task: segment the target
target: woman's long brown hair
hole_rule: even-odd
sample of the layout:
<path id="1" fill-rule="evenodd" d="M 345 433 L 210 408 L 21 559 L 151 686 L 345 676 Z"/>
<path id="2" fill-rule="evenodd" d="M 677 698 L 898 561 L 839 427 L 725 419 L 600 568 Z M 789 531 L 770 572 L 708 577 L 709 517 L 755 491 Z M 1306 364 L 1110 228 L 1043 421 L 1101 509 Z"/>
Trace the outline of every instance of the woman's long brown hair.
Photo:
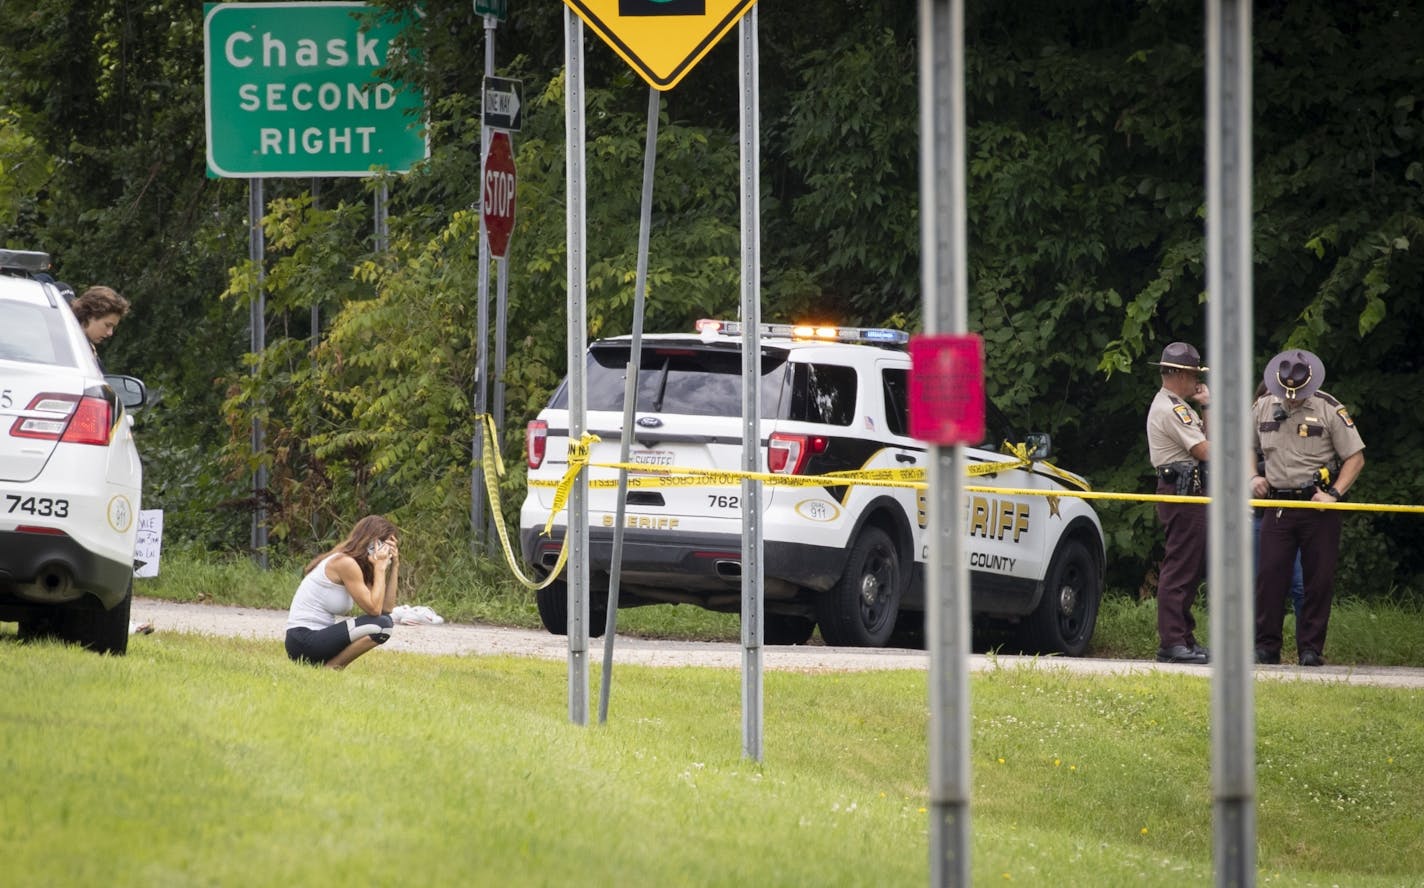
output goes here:
<path id="1" fill-rule="evenodd" d="M 330 555 L 338 553 L 345 554 L 355 559 L 361 569 L 364 580 L 369 588 L 374 582 L 374 567 L 367 553 L 369 546 L 399 534 L 397 527 L 384 517 L 377 515 L 368 515 L 357 522 L 344 540 L 334 548 L 315 557 L 306 567 L 304 573 L 308 573 Z"/>

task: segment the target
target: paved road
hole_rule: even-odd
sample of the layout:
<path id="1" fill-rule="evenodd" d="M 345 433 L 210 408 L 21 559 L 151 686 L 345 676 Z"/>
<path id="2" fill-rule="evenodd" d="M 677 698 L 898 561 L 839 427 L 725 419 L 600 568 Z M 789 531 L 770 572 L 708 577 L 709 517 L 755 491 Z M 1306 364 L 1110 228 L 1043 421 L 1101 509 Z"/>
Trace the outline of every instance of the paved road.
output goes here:
<path id="1" fill-rule="evenodd" d="M 543 632 L 473 624 L 446 624 L 434 626 L 399 626 L 385 649 L 425 654 L 533 656 L 553 660 L 567 660 L 567 639 Z M 136 597 L 132 611 L 133 620 L 153 622 L 157 632 L 181 632 L 278 640 L 284 633 L 286 611 L 186 603 Z M 795 671 L 851 671 L 928 668 L 928 653 L 916 650 L 843 648 L 810 645 L 766 647 L 763 659 L 764 669 Z M 650 640 L 620 636 L 616 638 L 614 663 L 656 666 L 694 666 L 740 668 L 743 657 L 739 644 Z M 997 668 L 1028 668 L 1092 674 L 1120 674 L 1170 672 L 1207 677 L 1210 667 L 1163 664 L 1148 661 L 996 655 L 972 655 L 970 667 L 974 672 Z M 1257 678 L 1318 681 L 1390 687 L 1424 687 L 1424 668 L 1328 666 L 1316 669 L 1285 665 L 1256 667 Z M 589 659 L 593 663 L 603 662 L 603 639 L 590 641 Z M 132 643 L 144 644 L 140 635 Z"/>

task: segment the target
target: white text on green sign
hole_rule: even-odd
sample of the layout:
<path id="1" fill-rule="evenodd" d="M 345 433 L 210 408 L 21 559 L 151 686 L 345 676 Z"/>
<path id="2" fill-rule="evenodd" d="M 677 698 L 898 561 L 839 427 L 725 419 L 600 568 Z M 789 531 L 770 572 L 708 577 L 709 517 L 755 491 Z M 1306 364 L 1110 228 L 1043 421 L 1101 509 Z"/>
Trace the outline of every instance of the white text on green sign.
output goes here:
<path id="1" fill-rule="evenodd" d="M 205 22 L 208 164 L 216 175 L 230 177 L 362 176 L 379 167 L 401 173 L 429 154 L 425 137 L 420 131 L 423 97 L 418 90 L 383 80 L 374 73 L 394 60 L 394 43 L 406 25 L 378 15 L 378 9 L 357 3 L 233 3 L 207 5 Z"/>

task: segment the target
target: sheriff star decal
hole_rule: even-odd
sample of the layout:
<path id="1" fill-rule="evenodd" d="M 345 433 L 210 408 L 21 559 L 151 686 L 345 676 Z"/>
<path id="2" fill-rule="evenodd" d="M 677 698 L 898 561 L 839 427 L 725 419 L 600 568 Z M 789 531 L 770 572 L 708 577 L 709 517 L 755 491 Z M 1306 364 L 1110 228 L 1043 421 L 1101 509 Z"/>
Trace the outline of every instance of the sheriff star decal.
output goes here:
<path id="1" fill-rule="evenodd" d="M 1060 497 L 1051 495 L 1046 497 L 1050 512 L 1051 517 L 1061 517 L 1060 510 Z"/>

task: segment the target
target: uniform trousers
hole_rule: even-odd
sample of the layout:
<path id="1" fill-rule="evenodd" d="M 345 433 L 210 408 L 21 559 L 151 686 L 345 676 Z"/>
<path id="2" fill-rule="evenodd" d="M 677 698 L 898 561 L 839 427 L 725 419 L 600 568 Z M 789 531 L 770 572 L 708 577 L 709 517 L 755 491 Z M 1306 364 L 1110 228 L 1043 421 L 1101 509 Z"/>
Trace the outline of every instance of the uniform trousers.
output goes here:
<path id="1" fill-rule="evenodd" d="M 1259 543 L 1259 558 L 1255 591 L 1256 619 L 1255 648 L 1268 653 L 1279 654 L 1282 644 L 1282 630 L 1286 598 L 1291 583 L 1294 561 L 1299 552 L 1304 582 L 1304 596 L 1296 629 L 1297 649 L 1323 653 L 1333 597 L 1333 579 L 1338 560 L 1342 518 L 1340 511 L 1299 508 L 1268 509 L 1262 520 Z"/>
<path id="2" fill-rule="evenodd" d="M 1206 576 L 1207 542 L 1207 506 L 1203 504 L 1171 503 L 1157 503 L 1156 508 L 1157 516 L 1165 531 L 1165 553 L 1159 568 L 1157 599 L 1157 621 L 1160 645 L 1164 648 L 1179 644 L 1191 647 L 1197 643 L 1194 635 L 1195 621 L 1192 611 L 1199 585 Z M 1164 495 L 1176 493 L 1176 485 L 1159 481 L 1157 492 Z"/>

